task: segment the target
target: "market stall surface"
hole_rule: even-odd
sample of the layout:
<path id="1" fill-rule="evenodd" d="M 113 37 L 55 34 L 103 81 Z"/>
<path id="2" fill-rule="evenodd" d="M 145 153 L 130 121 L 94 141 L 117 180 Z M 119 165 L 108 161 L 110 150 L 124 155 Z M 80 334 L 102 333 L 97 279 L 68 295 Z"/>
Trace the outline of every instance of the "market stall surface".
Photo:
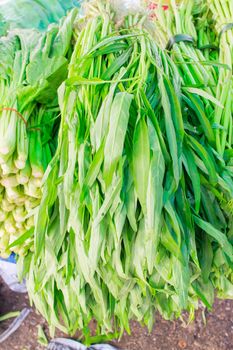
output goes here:
<path id="1" fill-rule="evenodd" d="M 205 312 L 205 317 L 203 317 L 203 310 L 198 312 L 195 322 L 185 328 L 180 321 L 171 322 L 163 320 L 158 316 L 153 330 L 151 334 L 137 323 L 132 322 L 132 332 L 131 336 L 125 334 L 120 341 L 115 343 L 120 349 L 131 350 L 177 350 L 181 349 L 194 350 L 200 349 L 203 350 L 233 350 L 233 301 L 226 300 L 226 301 L 217 300 L 212 312 Z M 6 341 L 0 345 L 0 350 L 41 350 L 45 348 L 38 343 L 38 325 L 41 325 L 47 335 L 47 326 L 45 321 L 33 310 L 19 329 Z M 15 293 L 9 290 L 7 286 L 0 280 L 0 315 L 12 311 L 21 310 L 30 304 L 26 295 Z M 9 320 L 0 324 L 0 334 L 8 327 Z M 206 318 L 206 325 L 203 319 Z"/>

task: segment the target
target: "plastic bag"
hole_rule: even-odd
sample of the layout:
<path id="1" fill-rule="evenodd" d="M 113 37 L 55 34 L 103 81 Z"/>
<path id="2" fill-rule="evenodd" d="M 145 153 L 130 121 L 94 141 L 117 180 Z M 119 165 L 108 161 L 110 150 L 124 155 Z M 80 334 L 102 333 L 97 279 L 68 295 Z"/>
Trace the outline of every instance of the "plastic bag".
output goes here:
<path id="1" fill-rule="evenodd" d="M 0 0 L 0 35 L 4 35 L 7 29 L 24 28 L 34 28 L 44 32 L 50 23 L 57 23 L 62 17 L 66 15 L 67 11 L 75 7 L 80 7 L 81 0 L 38 0 Z"/>
<path id="2" fill-rule="evenodd" d="M 0 276 L 1 276 L 3 280 L 12 291 L 20 293 L 25 293 L 27 292 L 26 285 L 25 283 L 20 284 L 18 280 L 17 272 L 17 268 L 15 258 L 16 257 L 12 254 L 7 260 L 1 259 L 0 260 Z"/>
<path id="3" fill-rule="evenodd" d="M 21 325 L 27 317 L 31 311 L 31 309 L 26 308 L 22 310 L 20 314 L 10 325 L 1 335 L 0 333 L 0 343 L 2 343 L 10 337 Z"/>
<path id="4" fill-rule="evenodd" d="M 94 345 L 88 348 L 80 343 L 73 340 L 67 339 L 58 338 L 53 340 L 52 340 L 48 346 L 47 350 L 117 350 L 116 348 L 110 345 L 106 344 L 102 344 Z"/>
<path id="5" fill-rule="evenodd" d="M 145 8 L 142 5 L 142 0 L 111 0 L 111 4 L 116 12 L 116 13 L 119 18 L 121 18 L 129 14 L 139 13 L 144 11 Z"/>

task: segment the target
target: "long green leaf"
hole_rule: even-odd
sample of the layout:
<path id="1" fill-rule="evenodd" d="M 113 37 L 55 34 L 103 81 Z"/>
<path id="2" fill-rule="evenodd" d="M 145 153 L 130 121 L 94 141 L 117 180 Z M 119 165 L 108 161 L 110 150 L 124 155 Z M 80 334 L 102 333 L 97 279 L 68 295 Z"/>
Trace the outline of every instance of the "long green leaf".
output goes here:
<path id="1" fill-rule="evenodd" d="M 122 155 L 125 137 L 128 126 L 129 114 L 130 106 L 133 96 L 125 92 L 121 92 L 116 94 L 111 107 L 110 115 L 109 128 L 106 140 L 104 152 L 104 168 L 103 175 L 106 182 L 107 186 L 110 184 L 119 159 Z"/>
<path id="2" fill-rule="evenodd" d="M 146 122 L 144 117 L 141 117 L 137 123 L 136 128 L 134 132 L 133 143 L 133 158 L 132 156 L 133 164 L 133 175 L 135 186 L 138 198 L 142 208 L 143 212 L 146 213 L 147 192 L 148 186 L 148 176 L 150 165 L 150 147 L 148 129 Z"/>
<path id="3" fill-rule="evenodd" d="M 227 237 L 225 234 L 218 230 L 213 226 L 209 223 L 196 216 L 194 216 L 194 220 L 197 225 L 204 231 L 215 239 L 223 249 L 224 251 L 231 260 L 232 262 L 233 260 L 233 248 L 232 244 L 228 241 Z"/>

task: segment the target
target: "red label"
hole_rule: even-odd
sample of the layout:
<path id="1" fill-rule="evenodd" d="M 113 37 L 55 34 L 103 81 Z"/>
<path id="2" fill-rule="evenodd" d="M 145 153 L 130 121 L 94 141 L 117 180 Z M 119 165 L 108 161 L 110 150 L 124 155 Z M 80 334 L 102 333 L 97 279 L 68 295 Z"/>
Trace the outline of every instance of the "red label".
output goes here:
<path id="1" fill-rule="evenodd" d="M 158 5 L 154 3 L 150 3 L 148 7 L 150 10 L 156 9 L 158 6 Z M 166 10 L 170 7 L 168 5 L 162 5 L 163 10 Z"/>

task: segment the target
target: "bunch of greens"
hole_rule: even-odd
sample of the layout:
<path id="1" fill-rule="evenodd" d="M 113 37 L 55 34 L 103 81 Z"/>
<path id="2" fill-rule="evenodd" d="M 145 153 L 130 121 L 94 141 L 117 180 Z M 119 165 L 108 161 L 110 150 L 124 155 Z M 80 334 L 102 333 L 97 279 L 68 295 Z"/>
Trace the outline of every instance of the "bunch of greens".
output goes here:
<path id="1" fill-rule="evenodd" d="M 209 7 L 215 27 L 215 35 L 217 36 L 219 45 L 219 61 L 221 65 L 219 72 L 216 96 L 225 109 L 221 109 L 216 106 L 215 111 L 215 123 L 220 126 L 215 130 L 217 149 L 221 158 L 222 163 L 224 162 L 231 176 L 228 180 L 232 182 L 233 174 L 233 120 L 233 48 L 233 4 L 230 0 L 218 1 L 217 0 L 211 1 L 207 0 L 207 4 Z M 233 297 L 233 292 L 231 287 L 233 282 L 233 275 L 232 266 L 221 256 L 217 255 L 214 267 L 215 273 L 215 283 L 219 291 L 219 296 L 223 298 L 227 296 Z M 230 229 L 231 235 L 231 242 L 233 242 L 233 232 L 232 223 L 233 225 L 232 215 L 233 201 L 231 200 L 228 204 L 228 209 L 231 213 Z"/>
<path id="2" fill-rule="evenodd" d="M 220 126 L 216 130 L 216 134 L 217 148 L 219 153 L 223 158 L 227 153 L 229 159 L 229 154 L 231 154 L 230 158 L 232 158 L 233 132 L 233 105 L 232 101 L 233 93 L 233 80 L 232 76 L 233 70 L 233 3 L 229 0 L 219 1 L 215 0 L 213 1 L 207 1 L 212 14 L 213 19 L 215 23 L 216 33 L 219 40 L 219 60 L 223 66 L 220 70 L 218 81 L 218 86 L 216 96 L 224 107 L 224 109 L 216 108 L 215 113 L 215 123 Z"/>
<path id="3" fill-rule="evenodd" d="M 156 11 L 158 18 L 156 25 L 162 32 L 166 32 L 166 27 L 168 35 L 175 35 L 174 40 L 174 44 L 169 53 L 178 68 L 182 81 L 182 86 L 183 90 L 196 94 L 192 96 L 190 93 L 185 98 L 186 103 L 191 107 L 191 117 L 196 114 L 197 119 L 195 124 L 196 130 L 199 134 L 200 126 L 208 139 L 209 146 L 221 168 L 221 172 L 231 188 L 233 175 L 231 167 L 231 151 L 232 147 L 227 138 L 231 141 L 232 129 L 231 130 L 232 118 L 232 113 L 229 109 L 229 104 L 231 100 L 231 94 L 226 95 L 226 91 L 231 91 L 229 85 L 232 75 L 230 62 L 226 60 L 221 60 L 221 46 L 219 55 L 217 35 L 213 30 L 214 19 L 209 10 L 208 2 L 204 1 L 191 2 L 183 1 L 178 8 L 173 1 L 170 8 L 166 11 L 166 16 L 161 10 L 161 5 Z M 213 250 L 208 260 L 208 265 L 211 270 L 212 282 L 217 288 L 219 296 L 224 297 L 232 297 L 232 281 L 231 268 L 218 251 Z M 230 195 L 227 201 L 220 201 L 220 205 L 228 219 L 225 225 L 221 227 L 227 233 L 232 240 L 232 229 L 231 225 L 232 217 L 232 195 Z M 215 226 L 219 221 L 217 209 L 211 211 L 206 207 L 208 214 Z M 194 42 L 187 42 L 188 37 L 187 34 L 192 36 Z M 223 54 L 224 58 L 230 55 Z M 215 7 L 215 14 L 218 12 Z M 223 77 L 228 77 L 223 81 Z M 215 189 L 210 192 L 215 192 Z M 224 8 L 224 2 L 222 4 Z"/>
<path id="4" fill-rule="evenodd" d="M 223 107 L 216 97 L 217 84 L 218 80 L 218 72 L 219 62 L 214 61 L 214 56 L 210 58 L 211 45 L 209 41 L 211 40 L 209 30 L 206 29 L 203 23 L 208 23 L 206 19 L 208 10 L 205 6 L 200 7 L 199 1 L 192 2 L 184 0 L 177 6 L 175 0 L 171 0 L 171 3 L 168 9 L 164 12 L 161 2 L 154 10 L 154 31 L 160 40 L 162 47 L 166 48 L 174 64 L 176 65 L 182 81 L 182 88 L 191 93 L 197 95 L 194 100 L 192 98 L 187 101 L 192 108 L 196 110 L 205 109 L 206 116 L 209 120 L 208 128 L 211 129 L 214 122 L 213 117 L 214 109 L 217 104 L 219 108 Z M 213 141 L 213 131 L 209 131 L 209 141 Z M 199 106 L 203 103 L 203 108 Z"/>
<path id="5" fill-rule="evenodd" d="M 68 56 L 72 31 L 73 21 L 76 15 L 76 11 L 72 11 L 60 24 L 51 26 L 44 35 L 34 30 L 20 30 L 9 32 L 8 37 L 2 37 L 0 41 L 1 52 L 0 81 L 1 104 L 0 109 L 0 170 L 1 195 L 0 202 L 1 207 L 0 224 L 0 256 L 8 256 L 10 249 L 22 255 L 32 245 L 29 237 L 33 232 L 32 228 L 34 224 L 34 208 L 40 203 L 42 178 L 55 150 L 59 111 L 57 99 L 57 88 L 65 78 L 67 74 Z M 22 247 L 16 239 L 26 232 L 27 239 Z"/>
<path id="6" fill-rule="evenodd" d="M 48 321 L 53 332 L 55 326 L 73 335 L 80 328 L 88 341 L 88 324 L 94 318 L 97 322 L 96 335 L 130 331 L 129 320 L 134 319 L 152 328 L 156 309 L 167 319 L 181 316 L 186 309 L 192 319 L 200 301 L 210 309 L 214 298 L 217 272 L 224 277 L 222 289 L 224 297 L 232 296 L 233 284 L 229 274 L 222 274 L 222 269 L 229 269 L 233 262 L 231 202 L 233 198 L 232 170 L 225 163 L 216 149 L 216 140 L 211 120 L 215 104 L 219 102 L 215 97 L 217 74 L 213 69 L 206 69 L 196 50 L 181 43 L 174 48 L 180 60 L 185 57 L 184 69 L 174 59 L 160 48 L 144 25 L 146 18 L 140 15 L 128 16 L 123 21 L 115 23 L 109 4 L 90 2 L 87 6 L 92 13 L 77 22 L 73 32 L 75 42 L 68 70 L 68 77 L 58 90 L 61 118 L 57 150 L 47 169 L 44 179 L 42 200 L 36 215 L 34 243 L 34 252 L 29 252 L 26 257 L 19 259 L 19 265 L 26 276 L 30 298 Z M 191 55 L 196 64 L 190 65 L 186 63 L 187 54 Z M 195 85 L 200 83 L 206 87 L 202 90 Z M 206 80 L 200 75 L 204 72 L 209 76 Z"/>

